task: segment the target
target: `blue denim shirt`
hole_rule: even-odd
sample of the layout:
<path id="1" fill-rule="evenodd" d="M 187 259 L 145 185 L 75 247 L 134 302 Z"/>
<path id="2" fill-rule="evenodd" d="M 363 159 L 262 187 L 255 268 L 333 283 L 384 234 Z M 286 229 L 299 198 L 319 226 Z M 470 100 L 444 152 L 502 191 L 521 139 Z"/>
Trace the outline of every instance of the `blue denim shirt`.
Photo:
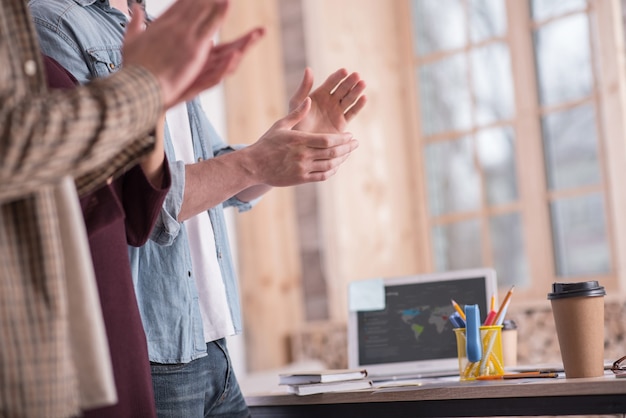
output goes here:
<path id="1" fill-rule="evenodd" d="M 172 161 L 170 165 L 172 184 L 149 242 L 141 248 L 129 247 L 135 290 L 148 342 L 150 361 L 162 363 L 184 363 L 206 355 L 206 345 L 185 225 L 177 220 L 183 198 L 185 178 L 185 164 L 181 161 Z M 29 0 L 30 5 L 43 52 L 55 59 L 83 83 L 93 78 L 106 76 L 119 69 L 122 59 L 121 49 L 126 23 L 124 14 L 109 6 L 108 0 Z M 217 256 L 225 286 L 235 330 L 239 334 L 242 327 L 237 281 L 231 256 L 223 210 L 224 206 L 236 206 L 239 211 L 249 210 L 254 202 L 246 203 L 233 198 L 208 211 L 215 235 Z M 196 161 L 205 160 L 232 150 L 217 134 L 203 112 L 199 100 L 195 99 L 187 104 Z M 165 151 L 168 156 L 174 156 L 172 141 L 166 128 Z"/>

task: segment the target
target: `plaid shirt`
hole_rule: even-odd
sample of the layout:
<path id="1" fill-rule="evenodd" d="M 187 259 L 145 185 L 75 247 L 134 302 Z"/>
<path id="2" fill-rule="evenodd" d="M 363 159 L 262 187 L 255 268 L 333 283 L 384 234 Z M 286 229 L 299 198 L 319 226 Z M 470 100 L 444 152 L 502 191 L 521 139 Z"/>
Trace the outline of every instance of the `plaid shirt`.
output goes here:
<path id="1" fill-rule="evenodd" d="M 139 156 L 152 149 L 155 140 L 147 134 L 153 129 L 162 110 L 159 86 L 155 78 L 139 67 L 127 67 L 110 77 L 70 91 L 47 92 L 40 54 L 25 0 L 0 0 L 0 144 L 0 417 L 62 417 L 79 415 L 80 399 L 75 360 L 76 347 L 72 345 L 69 321 L 74 314 L 67 296 L 74 290 L 68 281 L 68 272 L 77 270 L 72 264 L 73 255 L 63 240 L 60 227 L 68 216 L 67 208 L 77 197 L 59 186 L 67 175 L 74 176 L 79 193 L 90 191 L 134 163 Z M 83 229 L 81 217 L 73 216 L 69 221 Z"/>

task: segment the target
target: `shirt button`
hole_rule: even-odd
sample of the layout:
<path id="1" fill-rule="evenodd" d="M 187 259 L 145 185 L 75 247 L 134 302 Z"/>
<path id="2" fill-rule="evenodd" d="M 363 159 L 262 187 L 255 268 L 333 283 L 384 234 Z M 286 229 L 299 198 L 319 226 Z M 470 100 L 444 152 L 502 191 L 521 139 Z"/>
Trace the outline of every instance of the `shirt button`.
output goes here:
<path id="1" fill-rule="evenodd" d="M 35 61 L 33 60 L 27 60 L 24 64 L 24 71 L 26 75 L 30 76 L 34 76 L 37 72 L 37 66 Z"/>
<path id="2" fill-rule="evenodd" d="M 199 162 L 202 162 L 203 160 L 204 159 L 200 157 L 196 160 Z"/>
<path id="3" fill-rule="evenodd" d="M 115 69 L 115 64 L 113 63 L 109 63 L 109 67 L 112 71 L 113 70 Z"/>

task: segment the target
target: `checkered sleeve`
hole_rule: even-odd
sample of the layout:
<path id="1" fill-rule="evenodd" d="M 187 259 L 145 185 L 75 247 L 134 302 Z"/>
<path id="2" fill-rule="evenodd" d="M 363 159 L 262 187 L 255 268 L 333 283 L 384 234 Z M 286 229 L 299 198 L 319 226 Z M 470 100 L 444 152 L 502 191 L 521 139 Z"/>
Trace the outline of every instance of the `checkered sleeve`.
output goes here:
<path id="1" fill-rule="evenodd" d="M 154 147 L 154 137 L 149 134 L 153 129 L 162 110 L 160 90 L 156 79 L 143 68 L 129 66 L 112 76 L 69 91 L 58 91 L 37 96 L 30 96 L 4 107 L 0 117 L 0 126 L 4 126 L 2 148 L 0 155 L 0 201 L 18 197 L 69 174 L 76 178 L 79 192 L 83 193 L 100 185 L 109 177 L 125 169 Z"/>

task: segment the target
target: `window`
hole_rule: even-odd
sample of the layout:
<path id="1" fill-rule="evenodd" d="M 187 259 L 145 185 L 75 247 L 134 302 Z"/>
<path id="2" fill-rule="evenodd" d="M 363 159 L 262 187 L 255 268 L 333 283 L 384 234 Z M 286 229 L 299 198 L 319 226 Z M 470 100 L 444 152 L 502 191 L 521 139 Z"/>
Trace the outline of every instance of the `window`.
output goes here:
<path id="1" fill-rule="evenodd" d="M 614 239 L 611 229 L 611 191 L 607 177 L 609 163 L 604 153 L 611 141 L 625 141 L 615 133 L 623 127 L 607 127 L 612 118 L 604 118 L 601 110 L 612 102 L 605 95 L 603 71 L 608 71 L 620 54 L 615 50 L 615 58 L 599 59 L 601 46 L 609 38 L 599 29 L 609 14 L 596 2 L 584 0 L 410 0 L 413 32 L 413 59 L 419 115 L 419 142 L 424 158 L 414 165 L 425 172 L 427 196 L 426 206 L 434 271 L 485 266 L 495 266 L 501 287 L 517 286 L 531 293 L 535 280 L 554 281 L 592 277 L 615 282 Z M 545 285 L 535 294 L 545 296 Z"/>

